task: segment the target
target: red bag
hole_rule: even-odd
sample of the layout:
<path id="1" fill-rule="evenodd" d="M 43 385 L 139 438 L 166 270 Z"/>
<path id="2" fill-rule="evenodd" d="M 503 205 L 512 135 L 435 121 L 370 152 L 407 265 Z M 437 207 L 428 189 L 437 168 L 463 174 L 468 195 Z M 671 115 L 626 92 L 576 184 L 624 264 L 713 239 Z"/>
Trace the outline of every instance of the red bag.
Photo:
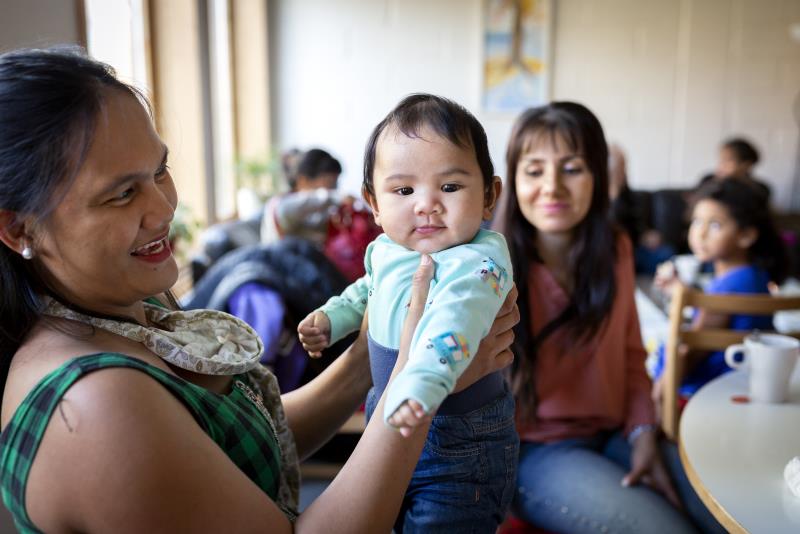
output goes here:
<path id="1" fill-rule="evenodd" d="M 352 203 L 343 203 L 329 221 L 327 238 L 325 242 L 324 253 L 330 259 L 349 281 L 353 282 L 365 274 L 364 257 L 367 246 L 383 231 L 374 221 L 372 213 L 367 209 L 359 209 Z"/>

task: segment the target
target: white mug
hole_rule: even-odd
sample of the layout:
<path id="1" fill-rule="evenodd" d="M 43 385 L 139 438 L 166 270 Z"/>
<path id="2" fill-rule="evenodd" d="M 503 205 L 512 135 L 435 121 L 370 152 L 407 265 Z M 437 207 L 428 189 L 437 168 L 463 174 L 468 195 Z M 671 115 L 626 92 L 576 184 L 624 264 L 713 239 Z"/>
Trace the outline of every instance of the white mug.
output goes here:
<path id="1" fill-rule="evenodd" d="M 800 353 L 800 340 L 788 336 L 773 334 L 755 333 L 744 337 L 744 343 L 730 346 L 725 350 L 725 360 L 727 365 L 735 369 L 744 368 L 749 370 L 750 399 L 756 402 L 775 403 L 784 402 L 788 395 L 789 381 Z M 736 361 L 733 356 L 740 352 L 743 356 L 742 361 Z"/>
<path id="2" fill-rule="evenodd" d="M 697 281 L 701 266 L 699 259 L 692 254 L 675 255 L 672 259 L 673 264 L 674 264 L 677 276 L 684 285 L 691 286 Z"/>

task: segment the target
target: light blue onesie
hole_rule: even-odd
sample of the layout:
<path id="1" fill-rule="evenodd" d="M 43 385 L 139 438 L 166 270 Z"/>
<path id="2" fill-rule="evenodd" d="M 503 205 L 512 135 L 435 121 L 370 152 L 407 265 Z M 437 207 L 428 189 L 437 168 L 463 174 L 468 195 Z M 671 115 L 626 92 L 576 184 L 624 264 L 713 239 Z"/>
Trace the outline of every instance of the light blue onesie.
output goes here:
<path id="1" fill-rule="evenodd" d="M 418 401 L 428 413 L 439 406 L 452 391 L 456 382 L 493 322 L 512 285 L 513 277 L 509 253 L 504 237 L 495 232 L 480 229 L 471 242 L 430 254 L 436 266 L 424 312 L 414 332 L 407 365 L 395 379 L 387 393 L 383 420 L 387 420 L 408 398 Z M 352 284 L 339 296 L 332 297 L 320 310 L 327 314 L 331 324 L 331 344 L 359 328 L 369 302 L 369 333 L 373 340 L 387 348 L 398 349 L 403 325 L 411 295 L 412 277 L 419 265 L 420 253 L 403 247 L 382 234 L 368 246 L 365 257 L 366 275 Z"/>

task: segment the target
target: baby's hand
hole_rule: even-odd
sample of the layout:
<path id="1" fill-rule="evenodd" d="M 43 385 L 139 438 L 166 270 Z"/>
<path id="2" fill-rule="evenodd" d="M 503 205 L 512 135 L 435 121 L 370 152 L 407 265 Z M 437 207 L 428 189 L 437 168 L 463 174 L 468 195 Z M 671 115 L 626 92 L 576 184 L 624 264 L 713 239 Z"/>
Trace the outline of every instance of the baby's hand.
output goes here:
<path id="1" fill-rule="evenodd" d="M 320 311 L 315 311 L 308 315 L 298 326 L 298 330 L 299 338 L 304 349 L 308 352 L 311 357 L 317 358 L 321 356 L 321 351 L 329 346 L 331 326 L 330 321 L 326 314 Z"/>
<path id="2" fill-rule="evenodd" d="M 424 423 L 429 417 L 422 406 L 416 401 L 409 399 L 404 402 L 391 416 L 387 421 L 390 425 L 398 429 L 401 434 L 405 437 L 410 436 L 414 428 Z"/>

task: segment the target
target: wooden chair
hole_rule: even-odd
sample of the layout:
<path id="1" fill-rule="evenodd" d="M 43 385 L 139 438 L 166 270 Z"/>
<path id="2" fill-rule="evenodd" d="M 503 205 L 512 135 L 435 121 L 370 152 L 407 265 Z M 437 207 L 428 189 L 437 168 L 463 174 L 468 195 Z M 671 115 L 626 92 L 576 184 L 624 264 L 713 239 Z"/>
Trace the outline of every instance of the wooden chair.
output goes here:
<path id="1" fill-rule="evenodd" d="M 788 296 L 721 294 L 708 294 L 676 283 L 670 307 L 669 320 L 670 325 L 665 354 L 664 385 L 662 401 L 662 427 L 667 437 L 673 440 L 677 439 L 679 411 L 678 406 L 678 392 L 680 381 L 682 360 L 677 356 L 681 346 L 685 346 L 688 350 L 697 350 L 708 351 L 723 350 L 730 345 L 739 343 L 751 332 L 726 329 L 705 328 L 698 330 L 690 330 L 691 326 L 683 322 L 683 309 L 688 306 L 705 309 L 711 312 L 728 314 L 771 315 L 778 311 L 800 309 L 800 296 Z M 800 338 L 800 333 L 787 334 Z"/>

